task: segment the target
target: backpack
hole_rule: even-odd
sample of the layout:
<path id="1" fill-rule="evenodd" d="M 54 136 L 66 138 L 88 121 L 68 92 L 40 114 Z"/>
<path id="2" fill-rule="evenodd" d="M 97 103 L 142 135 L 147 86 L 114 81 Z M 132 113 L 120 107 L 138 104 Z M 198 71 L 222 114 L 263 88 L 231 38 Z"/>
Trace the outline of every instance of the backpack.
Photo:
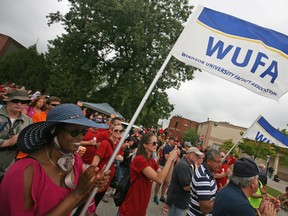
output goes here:
<path id="1" fill-rule="evenodd" d="M 116 190 L 114 196 L 114 202 L 116 206 L 120 206 L 123 202 L 132 184 L 136 181 L 137 177 L 136 177 L 134 181 L 130 184 L 130 171 L 129 169 L 125 172 L 124 172 L 122 177 L 116 187 Z"/>

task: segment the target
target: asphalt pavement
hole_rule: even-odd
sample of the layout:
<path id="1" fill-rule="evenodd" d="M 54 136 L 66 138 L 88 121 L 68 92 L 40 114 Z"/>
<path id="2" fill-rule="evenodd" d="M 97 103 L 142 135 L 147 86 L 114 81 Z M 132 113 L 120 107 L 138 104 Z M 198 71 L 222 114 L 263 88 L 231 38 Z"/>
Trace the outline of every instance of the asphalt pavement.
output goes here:
<path id="1" fill-rule="evenodd" d="M 97 208 L 97 215 L 100 216 L 116 216 L 118 209 L 114 204 L 113 198 L 109 198 L 108 203 L 100 202 L 100 203 Z M 155 183 L 154 183 L 151 195 L 151 198 L 146 212 L 146 216 L 164 216 L 164 214 L 162 214 L 162 211 L 163 203 L 159 201 L 159 205 L 156 205 L 153 201 L 152 197 L 154 192 L 154 187 Z"/>
<path id="2" fill-rule="evenodd" d="M 285 189 L 288 185 L 288 182 L 280 179 L 280 182 L 276 182 L 271 179 L 268 179 L 268 181 L 267 185 L 272 188 L 277 190 L 282 193 L 286 192 L 285 191 Z M 277 213 L 277 216 L 288 216 L 288 211 L 282 210 L 281 208 L 280 212 Z"/>
<path id="3" fill-rule="evenodd" d="M 273 188 L 277 190 L 282 193 L 286 192 L 285 191 L 285 189 L 288 185 L 288 182 L 283 180 L 280 180 L 280 182 L 276 182 L 271 179 L 268 179 L 268 183 L 267 184 L 268 186 Z"/>

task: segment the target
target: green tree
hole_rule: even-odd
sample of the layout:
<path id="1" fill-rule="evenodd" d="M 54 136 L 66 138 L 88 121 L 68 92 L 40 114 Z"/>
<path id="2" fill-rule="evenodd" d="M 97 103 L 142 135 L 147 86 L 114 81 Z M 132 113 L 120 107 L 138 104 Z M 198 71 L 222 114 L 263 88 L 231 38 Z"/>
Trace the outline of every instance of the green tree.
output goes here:
<path id="1" fill-rule="evenodd" d="M 194 146 L 196 146 L 197 143 L 199 139 L 199 134 L 198 136 L 197 131 L 196 129 L 191 127 L 190 129 L 184 132 L 184 138 L 183 136 L 184 141 L 192 142 L 190 143 Z"/>
<path id="2" fill-rule="evenodd" d="M 274 145 L 262 142 L 258 142 L 254 140 L 244 139 L 243 140 L 239 145 L 239 147 L 242 151 L 243 152 L 251 156 L 255 159 L 257 158 L 266 159 L 266 156 L 269 155 L 273 157 L 276 155 L 275 147 Z"/>
<path id="3" fill-rule="evenodd" d="M 58 12 L 49 15 L 50 20 L 49 25 L 58 22 L 63 23 L 67 33 L 51 42 L 48 57 L 51 67 L 51 78 L 54 82 L 49 89 L 56 92 L 59 96 L 74 95 L 75 99 L 88 100 L 92 102 L 108 102 L 127 118 L 131 119 L 145 93 L 175 42 L 183 28 L 183 24 L 187 19 L 192 9 L 187 0 L 100 0 L 96 1 L 90 0 L 69 0 L 71 5 L 70 10 L 67 14 L 63 15 Z M 169 103 L 167 95 L 164 91 L 169 88 L 179 88 L 182 81 L 193 79 L 194 68 L 172 59 L 154 89 L 136 123 L 145 125 L 148 120 L 150 124 L 156 125 L 159 118 L 167 117 L 175 107 Z M 70 84 L 71 88 L 66 87 Z"/>
<path id="4" fill-rule="evenodd" d="M 12 82 L 26 87 L 26 89 L 39 90 L 45 89 L 48 83 L 49 71 L 47 67 L 44 55 L 37 52 L 36 45 L 34 45 L 27 49 L 23 48 L 18 51 L 7 56 L 1 60 L 0 67 L 0 77 L 1 83 Z"/>
<path id="5" fill-rule="evenodd" d="M 274 146 L 275 151 L 278 153 L 280 153 L 281 157 L 280 158 L 280 164 L 284 165 L 288 165 L 288 148 L 283 148 L 276 146 Z M 288 136 L 288 132 L 287 129 L 277 129 L 285 135 Z"/>
<path id="6" fill-rule="evenodd" d="M 230 140 L 225 140 L 223 144 L 221 145 L 221 149 L 219 150 L 225 150 L 226 152 L 230 151 L 230 149 L 234 146 L 234 142 L 233 144 L 232 139 L 228 139 Z M 235 155 L 238 159 L 239 155 L 236 149 L 237 149 L 237 145 L 230 153 L 230 155 Z"/>

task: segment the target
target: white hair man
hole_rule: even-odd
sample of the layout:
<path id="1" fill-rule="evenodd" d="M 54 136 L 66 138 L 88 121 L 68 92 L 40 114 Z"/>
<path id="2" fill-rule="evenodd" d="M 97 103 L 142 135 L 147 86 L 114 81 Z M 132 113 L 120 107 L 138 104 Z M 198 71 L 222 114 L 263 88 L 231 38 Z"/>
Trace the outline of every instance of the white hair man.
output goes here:
<path id="1" fill-rule="evenodd" d="M 259 168 L 253 160 L 249 158 L 241 158 L 235 162 L 234 166 L 233 173 L 227 186 L 220 191 L 216 197 L 214 204 L 213 211 L 213 216 L 221 216 L 225 215 L 230 216 L 256 216 L 257 214 L 256 210 L 252 207 L 247 198 L 256 192 L 259 186 L 258 184 Z M 277 210 L 272 202 L 267 200 L 264 206 L 264 198 L 263 203 L 260 207 L 258 214 L 268 216 L 272 216 L 276 215 L 276 210 Z"/>

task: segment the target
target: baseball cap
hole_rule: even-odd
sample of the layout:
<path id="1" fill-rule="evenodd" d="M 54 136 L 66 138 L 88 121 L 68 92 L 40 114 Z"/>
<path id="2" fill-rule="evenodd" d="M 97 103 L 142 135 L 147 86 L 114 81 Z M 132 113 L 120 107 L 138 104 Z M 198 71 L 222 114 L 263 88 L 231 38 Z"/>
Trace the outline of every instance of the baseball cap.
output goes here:
<path id="1" fill-rule="evenodd" d="M 252 159 L 243 157 L 237 160 L 234 165 L 233 171 L 233 175 L 239 177 L 253 177 L 257 175 L 259 175 L 260 172 L 258 167 L 257 165 Z"/>
<path id="2" fill-rule="evenodd" d="M 194 147 L 190 147 L 186 152 L 186 153 L 190 153 L 194 152 L 196 154 L 200 156 L 204 155 L 198 148 Z"/>
<path id="3" fill-rule="evenodd" d="M 191 143 L 189 142 L 184 142 L 184 147 L 192 147 Z"/>

